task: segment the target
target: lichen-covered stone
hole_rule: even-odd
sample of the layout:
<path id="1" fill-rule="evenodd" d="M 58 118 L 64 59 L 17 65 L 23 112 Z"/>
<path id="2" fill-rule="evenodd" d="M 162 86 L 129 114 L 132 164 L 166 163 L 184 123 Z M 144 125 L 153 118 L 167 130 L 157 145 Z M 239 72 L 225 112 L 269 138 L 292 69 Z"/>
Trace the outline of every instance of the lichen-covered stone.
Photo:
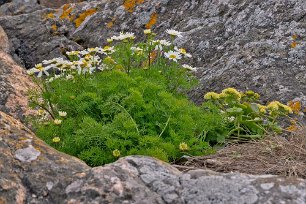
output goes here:
<path id="1" fill-rule="evenodd" d="M 6 203 L 90 203 L 145 203 L 152 204 L 173 203 L 177 204 L 184 203 L 231 204 L 276 203 L 300 204 L 305 203 L 306 191 L 306 180 L 294 178 L 286 178 L 269 175 L 255 176 L 236 173 L 223 174 L 205 170 L 194 170 L 183 173 L 166 163 L 149 157 L 133 156 L 122 158 L 114 163 L 99 167 L 91 168 L 76 158 L 60 153 L 48 146 L 34 135 L 29 129 L 13 118 L 0 111 L 0 203 Z"/>
<path id="2" fill-rule="evenodd" d="M 132 31 L 143 37 L 142 30 L 147 27 L 151 27 L 159 36 L 166 37 L 165 30 L 171 28 L 182 31 L 184 37 L 175 41 L 180 46 L 184 47 L 194 55 L 194 60 L 189 63 L 199 68 L 197 75 L 201 81 L 200 86 L 189 94 L 198 103 L 202 102 L 204 92 L 211 91 L 219 91 L 226 87 L 232 86 L 243 90 L 252 89 L 258 92 L 263 96 L 265 101 L 278 99 L 284 102 L 294 99 L 306 102 L 305 91 L 306 87 L 305 78 L 305 50 L 306 2 L 302 0 L 245 0 L 209 1 L 189 0 L 185 1 L 177 0 L 155 0 L 149 1 L 135 0 L 131 1 L 123 0 L 116 1 L 108 0 L 101 0 L 69 5 L 69 13 L 62 15 L 68 9 L 67 5 L 57 10 L 43 10 L 16 16 L 4 16 L 0 18 L 0 23 L 9 35 L 16 54 L 27 68 L 45 59 L 61 56 L 64 51 L 85 47 L 103 45 L 106 38 L 112 36 L 120 31 Z M 96 11 L 87 16 L 81 15 L 90 9 L 96 9 Z M 82 16 L 82 21 L 76 24 L 76 19 Z"/>

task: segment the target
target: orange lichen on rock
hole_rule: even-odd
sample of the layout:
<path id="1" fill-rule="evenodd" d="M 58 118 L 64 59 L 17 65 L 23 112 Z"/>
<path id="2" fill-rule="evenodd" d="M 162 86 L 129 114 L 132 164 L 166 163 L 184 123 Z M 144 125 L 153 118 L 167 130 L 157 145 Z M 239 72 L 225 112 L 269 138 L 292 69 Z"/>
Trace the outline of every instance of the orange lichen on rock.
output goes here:
<path id="1" fill-rule="evenodd" d="M 288 104 L 291 109 L 292 109 L 293 113 L 298 114 L 299 114 L 299 113 L 301 110 L 301 103 L 302 102 L 298 101 L 293 102 L 295 101 L 290 101 L 289 104 Z"/>
<path id="2" fill-rule="evenodd" d="M 55 18 L 55 17 L 54 13 L 50 12 L 52 13 L 48 13 L 46 16 L 46 18 L 51 19 Z"/>
<path id="3" fill-rule="evenodd" d="M 153 25 L 155 25 L 157 21 L 158 15 L 157 13 L 152 13 L 150 18 L 149 22 L 145 25 L 146 29 L 151 29 Z"/>
<path id="4" fill-rule="evenodd" d="M 96 8 L 93 8 L 89 9 L 80 14 L 78 18 L 76 18 L 74 22 L 75 22 L 75 26 L 78 27 L 80 26 L 87 17 L 93 15 L 95 12 L 96 14 L 97 9 Z"/>
<path id="5" fill-rule="evenodd" d="M 55 24 L 54 23 L 51 27 L 53 31 L 56 31 L 57 29 L 57 25 Z"/>
<path id="6" fill-rule="evenodd" d="M 145 1 L 143 0 L 125 0 L 123 4 L 124 8 L 129 12 L 133 12 L 136 5 L 139 4 L 141 4 Z"/>
<path id="7" fill-rule="evenodd" d="M 72 16 L 70 15 L 73 9 L 69 4 L 65 4 L 63 7 L 63 9 L 62 13 L 60 17 L 60 19 L 66 19 L 71 20 L 72 18 Z"/>
<path id="8" fill-rule="evenodd" d="M 290 48 L 296 48 L 297 46 L 297 42 L 295 41 L 293 42 L 292 42 L 290 46 L 292 47 Z"/>

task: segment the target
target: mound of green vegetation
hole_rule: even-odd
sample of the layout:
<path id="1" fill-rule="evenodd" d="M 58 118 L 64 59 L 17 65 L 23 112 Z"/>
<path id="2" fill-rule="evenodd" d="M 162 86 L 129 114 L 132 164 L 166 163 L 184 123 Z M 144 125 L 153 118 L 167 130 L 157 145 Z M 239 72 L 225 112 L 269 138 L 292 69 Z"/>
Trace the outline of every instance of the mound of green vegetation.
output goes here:
<path id="1" fill-rule="evenodd" d="M 220 94 L 212 92 L 205 94 L 207 101 L 201 106 L 197 106 L 187 99 L 186 92 L 195 85 L 196 81 L 192 73 L 195 69 L 188 65 L 182 65 L 178 62 L 192 56 L 184 49 L 175 47 L 172 42 L 165 40 L 154 40 L 155 35 L 149 30 L 144 30 L 147 37 L 146 42 L 134 43 L 134 33 L 122 33 L 107 40 L 109 45 L 102 48 L 89 48 L 85 50 L 67 52 L 67 60 L 60 58 L 44 61 L 28 71 L 40 89 L 30 91 L 31 105 L 38 113 L 30 119 L 36 134 L 49 144 L 60 151 L 76 156 L 92 166 L 97 166 L 112 162 L 122 156 L 131 155 L 146 155 L 155 157 L 165 161 L 172 162 L 186 155 L 191 156 L 208 154 L 214 152 L 210 145 L 223 143 L 228 139 L 250 139 L 259 138 L 269 131 L 275 131 L 279 129 L 276 120 L 281 114 L 285 115 L 290 112 L 290 108 L 280 103 L 275 103 L 266 107 L 256 103 L 259 97 L 253 92 L 242 93 L 232 88 L 226 89 Z M 180 37 L 181 33 L 173 30 L 167 30 L 172 40 L 176 37 Z"/>

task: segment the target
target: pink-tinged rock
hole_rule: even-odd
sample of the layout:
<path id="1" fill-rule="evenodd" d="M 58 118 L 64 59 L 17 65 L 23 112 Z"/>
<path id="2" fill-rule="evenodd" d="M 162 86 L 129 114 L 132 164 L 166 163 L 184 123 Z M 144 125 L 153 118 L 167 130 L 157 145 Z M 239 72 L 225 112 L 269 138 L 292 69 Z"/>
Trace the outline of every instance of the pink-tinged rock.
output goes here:
<path id="1" fill-rule="evenodd" d="M 26 72 L 24 68 L 20 67 L 12 58 L 10 55 L 5 52 L 0 50 L 0 110 L 5 112 L 19 119 L 23 120 L 25 116 L 31 112 L 28 106 L 28 100 L 27 95 L 29 89 L 33 89 L 35 86 Z"/>

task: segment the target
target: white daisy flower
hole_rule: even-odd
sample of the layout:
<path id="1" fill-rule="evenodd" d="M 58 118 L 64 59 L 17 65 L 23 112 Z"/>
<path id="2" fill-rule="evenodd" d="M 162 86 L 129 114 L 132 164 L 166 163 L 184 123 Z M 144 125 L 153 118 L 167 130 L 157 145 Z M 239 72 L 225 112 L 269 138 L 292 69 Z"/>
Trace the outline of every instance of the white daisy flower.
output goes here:
<path id="1" fill-rule="evenodd" d="M 119 36 L 115 36 L 111 37 L 111 40 L 120 40 L 131 39 L 135 39 L 135 34 L 130 32 L 125 32 L 127 33 L 122 32 L 121 31 Z"/>
<path id="2" fill-rule="evenodd" d="M 102 50 L 102 52 L 109 54 L 111 54 L 115 52 L 115 50 L 113 46 L 112 47 L 108 46 L 105 46 Z"/>
<path id="3" fill-rule="evenodd" d="M 182 67 L 190 71 L 196 71 L 197 69 L 189 65 L 185 64 L 183 65 L 182 66 Z"/>
<path id="4" fill-rule="evenodd" d="M 129 49 L 131 49 L 133 53 L 135 53 L 139 55 L 142 55 L 143 53 L 143 49 L 138 47 L 132 47 Z"/>
<path id="5" fill-rule="evenodd" d="M 190 58 L 193 56 L 189 53 L 187 53 L 187 52 L 184 48 L 180 48 L 180 49 L 176 47 L 174 49 L 185 56 L 186 57 Z"/>
<path id="6" fill-rule="evenodd" d="M 172 36 L 181 37 L 182 37 L 181 32 L 171 29 L 167 29 L 166 32 L 168 34 Z"/>
<path id="7" fill-rule="evenodd" d="M 85 55 L 90 53 L 86 50 L 83 50 L 79 52 L 81 55 Z"/>
<path id="8" fill-rule="evenodd" d="M 171 44 L 169 41 L 165 40 L 160 40 L 159 43 L 164 46 L 170 46 Z"/>
<path id="9" fill-rule="evenodd" d="M 79 53 L 79 51 L 72 51 L 70 52 L 66 52 L 66 54 L 70 56 L 74 55 L 78 55 Z"/>
<path id="10" fill-rule="evenodd" d="M 94 47 L 96 48 L 88 48 L 87 50 L 90 52 L 98 52 L 99 51 L 99 47 Z"/>
<path id="11" fill-rule="evenodd" d="M 43 67 L 41 63 L 40 64 L 36 64 L 34 68 L 31 69 L 30 74 L 31 72 L 36 73 L 38 73 L 37 77 L 41 77 L 43 74 L 43 73 L 48 76 L 49 76 L 49 73 L 46 71 L 51 68 L 50 66 L 46 67 Z"/>
<path id="12" fill-rule="evenodd" d="M 172 51 L 167 52 L 165 53 L 165 57 L 167 57 L 167 58 L 176 62 L 177 62 L 178 59 L 181 59 L 181 54 L 178 52 Z"/>

